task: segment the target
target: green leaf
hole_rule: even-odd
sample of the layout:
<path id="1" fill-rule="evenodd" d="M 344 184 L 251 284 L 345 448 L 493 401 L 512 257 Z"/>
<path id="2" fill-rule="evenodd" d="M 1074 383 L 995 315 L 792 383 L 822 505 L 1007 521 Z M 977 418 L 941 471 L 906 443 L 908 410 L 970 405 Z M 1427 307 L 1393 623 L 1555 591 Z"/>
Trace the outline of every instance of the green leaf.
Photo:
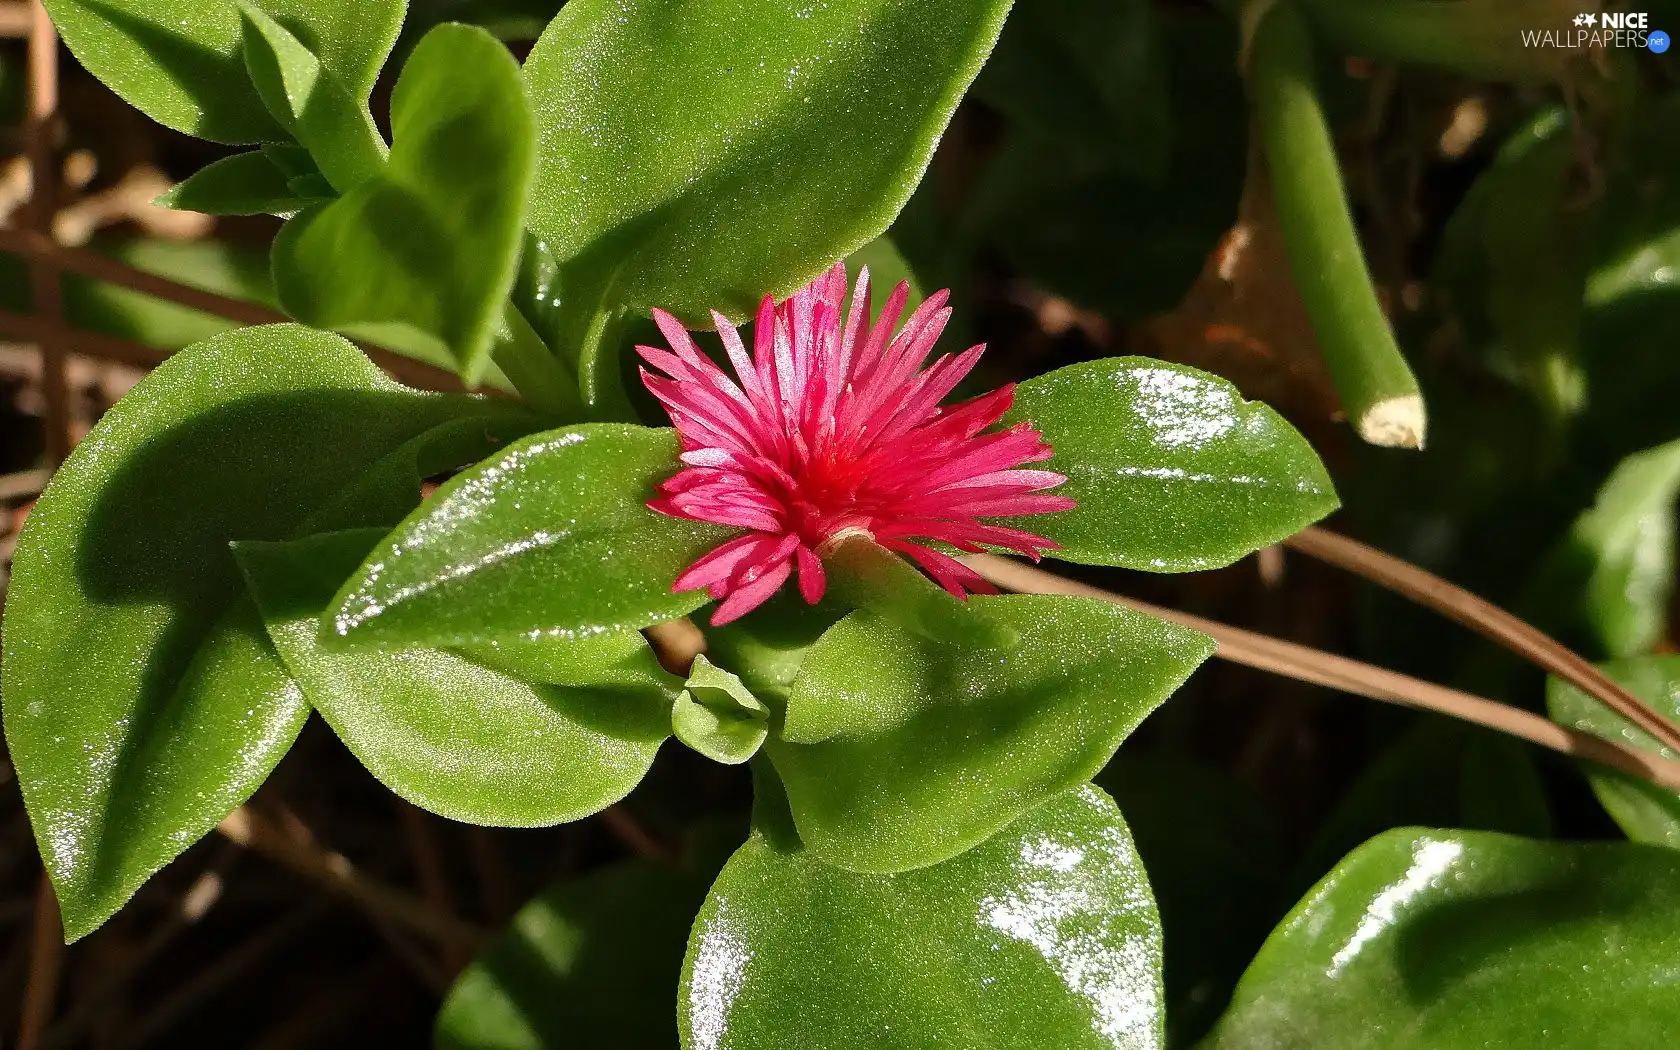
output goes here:
<path id="1" fill-rule="evenodd" d="M 1120 813 L 1102 792 L 1087 786 L 1058 794 L 976 849 L 933 867 L 896 875 L 858 874 L 830 867 L 805 851 L 788 851 L 755 834 L 724 867 L 696 921 L 684 965 L 678 1008 L 683 1045 L 691 1050 L 782 1050 L 789 1047 L 860 1050 L 882 1047 L 953 1050 L 1154 1049 L 1162 1045 L 1161 939 L 1149 886 Z"/>
<path id="2" fill-rule="evenodd" d="M 1680 795 L 1613 769 L 1587 763 L 1585 770 L 1597 798 L 1631 840 L 1680 849 Z M 1645 732 L 1567 682 L 1551 677 L 1547 685 L 1548 712 L 1556 722 L 1671 759 L 1680 757 Z M 1664 655 L 1624 659 L 1599 665 L 1606 674 L 1670 721 L 1680 726 L 1680 656 Z"/>
<path id="3" fill-rule="evenodd" d="M 465 380 L 474 384 L 483 372 L 494 327 L 516 272 L 532 158 L 533 130 L 516 63 L 500 43 L 481 29 L 445 24 L 426 35 L 403 69 L 392 96 L 392 149 L 385 168 L 338 200 L 306 210 L 283 228 L 273 246 L 274 272 L 282 306 L 306 323 L 447 351 Z"/>
<path id="4" fill-rule="evenodd" d="M 1552 598 L 1547 605 L 1569 611 L 1587 628 L 1597 646 L 1613 657 L 1626 657 L 1648 652 L 1664 635 L 1675 577 L 1676 503 L 1680 496 L 1680 439 L 1629 456 L 1620 463 L 1600 489 L 1594 506 L 1580 516 L 1543 570 L 1543 579 L 1535 585 Z"/>
<path id="5" fill-rule="evenodd" d="M 711 664 L 704 655 L 698 655 L 689 678 L 672 709 L 671 719 L 674 735 L 693 750 L 723 764 L 738 765 L 751 759 L 768 736 L 770 711 L 736 676 Z"/>
<path id="6" fill-rule="evenodd" d="M 203 168 L 155 199 L 153 203 L 161 207 L 219 215 L 250 215 L 265 214 L 288 216 L 304 207 L 304 201 L 293 193 L 288 184 L 290 179 L 267 152 L 254 150 L 218 160 Z"/>
<path id="7" fill-rule="evenodd" d="M 1246 401 L 1228 381 L 1199 370 L 1152 359 L 1127 357 L 1074 364 L 1020 384 L 1005 424 L 1032 421 L 1056 451 L 1046 468 L 1068 475 L 1068 482 L 1055 491 L 1078 501 L 1075 509 L 1033 518 L 1030 528 L 1062 545 L 1049 555 L 1063 560 L 1161 572 L 1191 571 L 1222 567 L 1323 517 L 1339 505 L 1332 482 L 1313 449 L 1300 434 L 1267 405 Z"/>
<path id="8" fill-rule="evenodd" d="M 673 697 L 682 687 L 682 680 L 663 670 L 645 638 L 637 630 L 622 630 L 583 635 L 561 632 L 539 632 L 458 647 L 459 651 L 476 663 L 528 682 L 583 687 L 605 692 L 644 693 L 654 690 Z"/>
<path id="9" fill-rule="evenodd" d="M 1582 363 L 1588 374 L 1588 393 L 1579 438 L 1606 468 L 1623 456 L 1679 437 L 1671 396 L 1680 380 L 1680 359 L 1668 334 L 1680 295 L 1673 276 L 1680 271 L 1680 94 L 1651 92 L 1618 121 L 1626 145 L 1610 171 L 1598 205 L 1600 213 L 1587 283 L 1581 342 Z"/>
<path id="10" fill-rule="evenodd" d="M 621 799 L 641 781 L 668 732 L 669 695 L 656 690 L 636 695 L 530 684 L 497 673 L 454 653 L 428 648 L 329 650 L 318 644 L 320 614 L 341 582 L 384 533 L 381 529 L 328 533 L 292 542 L 235 544 L 235 552 L 279 655 L 307 698 L 368 770 L 398 794 L 424 809 L 452 819 L 497 826 L 546 826 L 588 816 Z"/>
<path id="11" fill-rule="evenodd" d="M 232 539 L 280 539 L 292 534 L 317 505 L 398 445 L 443 422 L 480 413 L 487 402 L 411 391 L 388 380 L 352 346 L 336 336 L 283 325 L 238 330 L 191 347 L 160 366 L 106 414 L 66 462 L 32 511 L 18 547 L 5 615 L 3 688 L 6 737 L 70 939 L 83 936 L 115 911 L 139 885 L 251 794 L 286 751 L 308 709 L 267 642 L 227 548 Z"/>
<path id="12" fill-rule="evenodd" d="M 828 631 L 804 659 L 779 732 L 765 748 L 784 784 L 798 832 L 811 852 L 826 862 L 857 871 L 898 871 L 935 863 L 982 842 L 1012 820 L 1101 770 L 1121 741 L 1213 652 L 1213 641 L 1196 632 L 1096 599 L 1024 595 L 970 598 L 997 623 L 1018 631 L 1021 642 L 1014 652 L 937 643 L 900 629 L 869 613 L 854 613 Z"/>
<path id="13" fill-rule="evenodd" d="M 245 23 L 244 53 L 247 69 L 265 105 L 280 124 L 309 151 L 320 171 L 339 192 L 347 192 L 378 173 L 384 164 L 387 151 L 363 99 L 355 97 L 311 51 L 293 35 L 249 0 L 238 0 Z"/>
<path id="14" fill-rule="evenodd" d="M 1124 814 L 1154 890 L 1162 927 L 1169 1044 L 1181 1047 L 1210 1028 L 1241 973 L 1287 905 L 1283 895 L 1283 838 L 1278 820 L 1256 792 L 1219 767 L 1188 759 L 1133 753 L 1125 746 L 1095 782 L 1112 796 Z"/>
<path id="15" fill-rule="evenodd" d="M 1229 1010 L 1202 1049 L 1286 1047 L 1302 1050 L 1464 1050 L 1489 1047 L 1589 1048 L 1664 1045 L 1680 1021 L 1680 1001 L 1672 993 L 1671 976 L 1680 958 L 1680 859 L 1672 851 L 1630 844 L 1540 842 L 1492 833 L 1400 830 L 1377 837 L 1349 855 L 1279 925 L 1241 980 Z"/>
<path id="16" fill-rule="evenodd" d="M 849 254 L 846 260 L 850 279 L 854 287 L 860 268 L 867 266 L 871 274 L 871 289 L 877 301 L 882 301 L 898 283 L 903 282 L 909 286 L 903 316 L 909 316 L 925 298 L 922 287 L 909 264 L 889 237 L 883 234 Z"/>
<path id="17" fill-rule="evenodd" d="M 244 66 L 240 9 L 236 0 L 47 0 L 46 6 L 60 34 L 80 63 L 129 103 L 166 126 L 202 138 L 225 143 L 255 143 L 279 138 L 282 130 L 264 106 Z M 353 3 L 324 3 L 319 0 L 257 0 L 257 5 L 313 52 L 359 103 L 365 101 L 402 24 L 406 0 L 357 0 Z"/>
<path id="18" fill-rule="evenodd" d="M 975 94 L 1014 121 L 1040 133 L 1070 140 L 1111 158 L 1121 169 L 1158 182 L 1165 179 L 1173 137 L 1171 102 L 1155 14 L 1149 0 L 1044 0 L 1023 6 L 1011 19 L 975 86 Z"/>
<path id="19" fill-rule="evenodd" d="M 708 886 L 728 852 L 718 856 L 695 855 L 681 869 L 639 860 L 608 867 L 556 884 L 525 905 L 502 935 L 462 973 L 446 997 L 436 1021 L 436 1050 L 535 1050 L 568 1046 L 617 1047 L 633 1050 L 677 1047 L 673 988 L 679 980 L 684 949 L 694 915 L 705 899 Z"/>
<path id="20" fill-rule="evenodd" d="M 744 0 L 571 0 L 551 23 L 526 60 L 525 75 L 541 123 L 537 180 L 529 223 L 572 275 L 580 318 L 606 303 L 665 308 L 695 324 L 705 324 L 709 308 L 745 318 L 764 294 L 786 294 L 885 230 L 915 187 L 952 112 L 997 39 L 1009 0 L 927 0 L 911 5 L 885 0 L 839 0 L 802 6 L 770 5 Z"/>
<path id="21" fill-rule="evenodd" d="M 827 596 L 816 606 L 809 605 L 792 589 L 783 589 L 747 616 L 719 627 L 710 627 L 705 631 L 711 658 L 732 669 L 757 696 L 772 700 L 778 710 L 785 708 L 794 683 L 808 653 L 826 631 L 853 610 Z"/>
<path id="22" fill-rule="evenodd" d="M 671 584 L 685 567 L 729 533 L 719 527 L 667 517 L 645 507 L 659 484 L 679 468 L 674 432 L 620 424 L 585 424 L 535 435 L 450 480 L 373 551 L 335 599 L 328 626 L 341 637 L 385 644 L 465 645 L 535 632 L 583 636 L 609 630 L 637 629 L 687 614 L 709 600 L 703 590 L 672 594 Z"/>
<path id="23" fill-rule="evenodd" d="M 1229 59 L 1239 48 L 1236 20 L 1206 10 L 1120 2 L 1062 0 L 1018 7 L 991 66 L 975 88 L 1015 117 L 992 163 L 978 181 L 957 240 L 980 240 L 1005 256 L 1018 270 L 1057 294 L 1117 318 L 1139 320 L 1177 307 L 1238 215 L 1250 114 L 1237 64 Z M 1035 17 L 1035 11 L 1075 8 L 1083 13 L 1075 21 Z M 1144 5 L 1152 30 L 1131 29 Z M 1104 50 L 1128 65 L 1109 65 Z M 1061 39 L 1033 40 L 1042 31 Z"/>

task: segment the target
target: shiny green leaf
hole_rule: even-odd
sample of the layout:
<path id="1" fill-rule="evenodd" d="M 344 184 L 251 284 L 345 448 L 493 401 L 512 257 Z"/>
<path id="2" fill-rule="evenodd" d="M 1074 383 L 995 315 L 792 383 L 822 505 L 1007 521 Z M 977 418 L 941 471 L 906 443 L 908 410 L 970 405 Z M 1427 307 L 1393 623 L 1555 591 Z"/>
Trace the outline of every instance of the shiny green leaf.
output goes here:
<path id="1" fill-rule="evenodd" d="M 695 923 L 683 970 L 678 1013 L 686 1050 L 874 1050 L 887 1045 L 898 1050 L 1143 1050 L 1162 1046 L 1161 938 L 1149 885 L 1120 814 L 1102 792 L 1087 786 L 1058 794 L 979 847 L 934 867 L 893 875 L 851 873 L 828 866 L 806 851 L 786 850 L 755 834 L 724 867 Z"/>
<path id="2" fill-rule="evenodd" d="M 238 0 L 244 22 L 244 54 L 248 73 L 272 116 L 309 151 L 322 173 L 339 192 L 346 192 L 378 173 L 385 160 L 386 148 L 362 98 L 357 98 L 300 40 L 249 0 Z"/>
<path id="3" fill-rule="evenodd" d="M 1201 570 L 1224 566 L 1325 516 L 1339 505 L 1333 484 L 1314 450 L 1294 428 L 1263 403 L 1246 401 L 1229 382 L 1198 369 L 1131 356 L 1074 364 L 1020 384 L 1007 423 L 1032 421 L 1056 451 L 1046 466 L 1070 479 L 1055 491 L 1078 501 L 1075 509 L 1033 518 L 1030 528 L 1062 545 L 1049 555 L 1069 561 L 1165 572 Z"/>
<path id="4" fill-rule="evenodd" d="M 585 636 L 603 631 L 636 629 L 687 614 L 708 600 L 703 590 L 672 594 L 671 585 L 681 571 L 728 533 L 719 527 L 659 515 L 645 507 L 660 483 L 677 470 L 677 442 L 673 432 L 622 424 L 585 424 L 532 436 L 451 480 L 377 547 L 340 593 L 330 613 L 329 629 L 352 640 L 398 644 L 464 645 L 536 632 Z"/>
<path id="5" fill-rule="evenodd" d="M 1680 958 L 1680 858 L 1668 850 L 1634 844 L 1545 842 L 1489 833 L 1399 830 L 1374 838 L 1344 859 L 1280 924 L 1240 981 L 1231 1006 L 1202 1050 L 1285 1048 L 1292 1050 L 1463 1050 L 1530 1046 L 1563 1050 L 1665 1046 L 1680 1023 L 1680 999 L 1672 993 L 1672 976 Z"/>
<path id="6" fill-rule="evenodd" d="M 1586 765 L 1586 773 L 1599 800 L 1631 840 L 1680 849 L 1680 795 L 1608 767 Z M 1588 695 L 1561 679 L 1549 678 L 1547 689 L 1548 711 L 1559 723 L 1671 759 L 1680 759 L 1677 754 Z M 1670 721 L 1680 726 L 1680 656 L 1664 655 L 1624 659 L 1600 665 L 1606 674 Z"/>
<path id="7" fill-rule="evenodd" d="M 248 215 L 267 214 L 285 216 L 296 212 L 304 206 L 304 200 L 294 194 L 288 184 L 290 178 L 265 151 L 255 150 L 220 159 L 201 169 L 157 198 L 153 203 L 168 208 L 218 215 Z"/>
<path id="8" fill-rule="evenodd" d="M 723 764 L 738 765 L 751 759 L 768 736 L 770 711 L 736 676 L 715 666 L 703 654 L 696 657 L 692 671 L 673 707 L 671 718 L 674 736 L 693 750 Z"/>
<path id="9" fill-rule="evenodd" d="M 281 128 L 266 110 L 245 68 L 240 9 L 236 0 L 47 0 L 46 6 L 64 40 L 79 62 L 133 106 L 170 128 L 222 143 L 253 143 L 281 138 Z M 406 0 L 361 0 L 327 3 L 316 0 L 256 0 L 256 5 L 291 32 L 359 102 L 365 101 L 402 24 Z"/>
<path id="10" fill-rule="evenodd" d="M 228 549 L 229 540 L 289 537 L 320 503 L 398 445 L 439 424 L 481 412 L 485 401 L 413 392 L 388 380 L 350 344 L 334 336 L 284 324 L 229 332 L 188 349 L 159 367 L 108 412 L 62 467 L 32 512 L 19 544 L 6 608 L 3 694 L 6 738 L 70 937 L 84 935 L 115 911 L 144 880 L 196 840 L 259 785 L 291 743 L 308 709 L 262 633 Z"/>
<path id="11" fill-rule="evenodd" d="M 293 316 L 317 326 L 349 330 L 398 345 L 431 346 L 433 356 L 446 353 L 470 384 L 481 376 L 495 325 L 516 272 L 532 158 L 533 128 L 516 64 L 503 45 L 481 29 L 446 24 L 428 34 L 406 63 L 392 95 L 392 149 L 384 169 L 338 200 L 307 210 L 284 226 L 273 247 L 274 272 L 282 306 Z"/>
<path id="12" fill-rule="evenodd" d="M 1555 605 L 1578 609 L 1574 618 L 1582 622 L 1601 650 L 1617 658 L 1647 653 L 1664 635 L 1675 578 L 1676 503 L 1680 496 L 1680 444 L 1680 439 L 1624 458 L 1600 489 L 1594 506 L 1577 519 L 1561 547 L 1548 564 L 1545 583 L 1555 590 Z"/>
<path id="13" fill-rule="evenodd" d="M 935 863 L 980 843 L 1017 817 L 1098 772 L 1129 733 L 1212 653 L 1213 642 L 1196 632 L 1096 599 L 1021 595 L 969 599 L 1021 637 L 1017 648 L 984 650 L 930 641 L 867 613 L 854 613 L 828 631 L 804 659 L 780 728 L 765 747 L 785 787 L 794 820 L 807 849 L 826 862 L 859 871 L 899 871 Z"/>
<path id="14" fill-rule="evenodd" d="M 525 74 L 540 123 L 539 162 L 530 225 L 568 270 L 585 317 L 603 303 L 664 307 L 699 325 L 713 308 L 743 318 L 767 293 L 786 294 L 885 229 L 910 195 L 954 109 L 994 43 L 1010 5 L 1008 0 L 840 0 L 800 6 L 737 0 L 571 0 L 545 31 L 527 60 Z"/>
<path id="15" fill-rule="evenodd" d="M 569 1046 L 610 1047 L 626 1050 L 676 1050 L 676 1011 L 672 993 L 680 975 L 684 948 L 694 916 L 728 850 L 714 859 L 706 848 L 678 869 L 638 859 L 556 884 L 525 905 L 513 919 L 510 928 L 463 972 L 445 999 L 436 1021 L 436 1050 L 542 1050 Z"/>
<path id="16" fill-rule="evenodd" d="M 457 654 L 431 648 L 330 650 L 319 646 L 319 617 L 340 583 L 384 533 L 377 529 L 329 533 L 292 542 L 235 544 L 235 552 L 280 657 L 306 697 L 369 771 L 402 797 L 427 810 L 452 819 L 498 826 L 546 826 L 587 816 L 621 799 L 642 779 L 668 732 L 669 696 L 659 691 L 606 693 L 523 682 L 492 671 Z"/>

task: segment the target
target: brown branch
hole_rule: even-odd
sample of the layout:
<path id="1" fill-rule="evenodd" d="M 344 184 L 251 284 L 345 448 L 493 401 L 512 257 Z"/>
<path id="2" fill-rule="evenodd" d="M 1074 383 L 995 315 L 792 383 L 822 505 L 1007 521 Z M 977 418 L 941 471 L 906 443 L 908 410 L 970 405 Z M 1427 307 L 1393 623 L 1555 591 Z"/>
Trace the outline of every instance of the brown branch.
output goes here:
<path id="1" fill-rule="evenodd" d="M 64 950 L 62 925 L 57 899 L 48 875 L 42 872 L 37 899 L 32 950 L 18 1037 L 15 1045 L 18 1050 L 37 1050 L 43 1035 L 54 1014 Z"/>
<path id="2" fill-rule="evenodd" d="M 397 810 L 423 899 L 429 908 L 438 914 L 452 915 L 456 913 L 452 891 L 437 838 L 432 832 L 427 814 L 402 798 L 392 795 L 392 801 Z M 451 974 L 459 972 L 470 960 L 470 955 L 457 945 L 445 944 L 440 947 L 440 959 L 445 969 Z"/>
<path id="3" fill-rule="evenodd" d="M 200 289 L 135 268 L 97 252 L 61 245 L 34 230 L 0 228 L 0 250 L 11 251 L 84 277 L 111 283 L 151 296 L 248 325 L 259 325 L 291 322 L 287 316 L 266 306 Z M 433 390 L 456 391 L 463 389 L 459 379 L 451 373 L 384 348 L 358 343 L 375 363 L 400 380 L 414 386 Z"/>
<path id="4" fill-rule="evenodd" d="M 1670 749 L 1680 753 L 1680 730 L 1581 656 L 1523 620 L 1460 587 L 1407 562 L 1349 538 L 1311 526 L 1284 541 L 1289 547 L 1359 576 L 1436 611 L 1502 645 L 1547 672 L 1562 678 L 1596 699 Z"/>
<path id="5" fill-rule="evenodd" d="M 70 352 L 145 369 L 156 367 L 170 356 L 170 352 L 118 337 L 76 329 L 52 319 L 0 310 L 0 337 L 43 344 L 52 341 L 67 348 Z"/>
<path id="6" fill-rule="evenodd" d="M 50 241 L 57 179 L 52 138 L 58 102 L 58 56 L 56 31 L 39 0 L 32 0 L 27 48 L 29 96 L 26 129 L 26 149 L 29 161 L 31 192 L 26 215 L 31 228 L 26 235 Z M 65 351 L 61 341 L 49 334 L 38 341 L 42 360 L 42 382 L 45 405 L 44 422 L 45 456 L 49 467 L 62 463 L 72 445 L 68 388 L 65 371 Z M 62 280 L 58 267 L 49 257 L 34 256 L 29 264 L 29 285 L 34 312 L 44 318 L 55 321 L 62 316 Z"/>
<path id="7" fill-rule="evenodd" d="M 671 864 L 676 859 L 674 851 L 653 835 L 621 804 L 615 804 L 601 811 L 597 816 L 612 836 L 640 857 Z"/>
<path id="8" fill-rule="evenodd" d="M 0 5 L 0 38 L 20 39 L 29 36 L 32 23 L 31 4 L 26 2 L 6 2 Z"/>
<path id="9" fill-rule="evenodd" d="M 1221 659 L 1359 696 L 1443 714 L 1512 735 L 1569 756 L 1591 760 L 1680 792 L 1680 763 L 1560 725 L 1532 713 L 1355 660 L 1181 612 L 1141 602 L 994 555 L 971 555 L 962 559 L 985 578 L 1005 589 L 1028 593 L 1076 595 L 1105 600 L 1198 630 L 1214 639 L 1218 645 L 1215 655 Z"/>
<path id="10" fill-rule="evenodd" d="M 660 665 L 671 674 L 687 677 L 697 656 L 707 651 L 707 641 L 701 629 L 688 617 L 656 624 L 642 630 Z"/>
<path id="11" fill-rule="evenodd" d="M 43 490 L 49 477 L 49 472 L 43 469 L 32 469 L 0 476 L 0 502 L 21 499 L 34 498 Z"/>
<path id="12" fill-rule="evenodd" d="M 380 918 L 420 933 L 442 944 L 454 945 L 477 951 L 488 939 L 484 931 L 455 917 L 435 911 L 413 896 L 364 876 L 347 858 L 320 845 L 299 826 L 292 835 L 246 805 L 234 810 L 216 826 L 219 832 L 234 842 L 264 856 L 331 891 L 352 900 Z"/>

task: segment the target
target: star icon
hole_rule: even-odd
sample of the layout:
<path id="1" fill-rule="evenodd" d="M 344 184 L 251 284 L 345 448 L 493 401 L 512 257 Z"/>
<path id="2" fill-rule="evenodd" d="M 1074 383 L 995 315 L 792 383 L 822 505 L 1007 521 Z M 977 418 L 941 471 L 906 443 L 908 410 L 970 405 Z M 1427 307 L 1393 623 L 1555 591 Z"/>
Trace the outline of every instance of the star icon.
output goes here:
<path id="1" fill-rule="evenodd" d="M 1587 16 L 1584 14 L 1578 14 L 1574 16 L 1573 23 L 1576 27 L 1580 27 L 1586 25 Z"/>
<path id="2" fill-rule="evenodd" d="M 1595 26 L 1597 21 L 1597 15 L 1589 13 L 1583 16 L 1586 21 L 1586 25 L 1590 27 Z"/>

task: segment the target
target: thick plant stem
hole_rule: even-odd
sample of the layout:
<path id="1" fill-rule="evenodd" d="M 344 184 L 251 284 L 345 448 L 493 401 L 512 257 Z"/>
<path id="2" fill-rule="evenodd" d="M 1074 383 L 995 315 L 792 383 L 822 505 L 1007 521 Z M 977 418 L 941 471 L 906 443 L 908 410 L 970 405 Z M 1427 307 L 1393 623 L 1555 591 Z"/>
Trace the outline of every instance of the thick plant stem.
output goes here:
<path id="1" fill-rule="evenodd" d="M 1294 0 L 1278 0 L 1260 15 L 1249 49 L 1249 81 L 1261 137 L 1273 177 L 1274 197 L 1289 263 L 1329 371 L 1348 416 L 1366 442 L 1384 446 L 1422 448 L 1426 435 L 1425 409 L 1417 382 L 1401 354 L 1379 303 L 1356 234 L 1327 121 L 1318 96 L 1310 31 Z"/>
<path id="2" fill-rule="evenodd" d="M 533 407 L 542 412 L 568 420 L 581 419 L 582 407 L 577 382 L 531 327 L 519 310 L 510 303 L 505 307 L 492 352 L 494 361 L 519 393 Z"/>

